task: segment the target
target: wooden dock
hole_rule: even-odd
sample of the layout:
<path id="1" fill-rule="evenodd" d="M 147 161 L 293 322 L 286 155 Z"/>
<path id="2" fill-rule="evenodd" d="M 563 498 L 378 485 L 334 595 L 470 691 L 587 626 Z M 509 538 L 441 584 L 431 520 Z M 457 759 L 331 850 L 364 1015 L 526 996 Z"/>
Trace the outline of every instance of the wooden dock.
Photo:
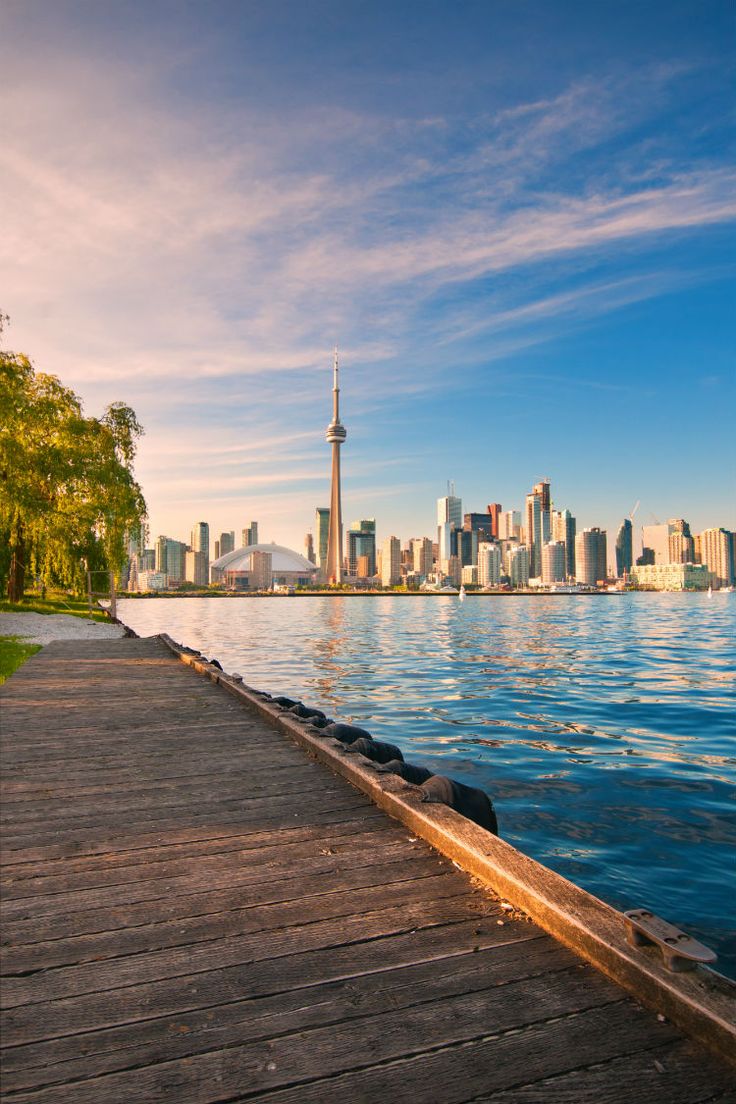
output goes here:
<path id="1" fill-rule="evenodd" d="M 3 688 L 2 927 L 2 1091 L 6 1104 L 144 1104 L 260 1100 L 281 1104 L 432 1102 L 682 1104 L 735 1101 L 734 1071 L 632 997 L 456 866 L 343 778 L 310 756 L 269 719 L 177 659 L 160 639 L 53 643 L 25 664 Z"/>

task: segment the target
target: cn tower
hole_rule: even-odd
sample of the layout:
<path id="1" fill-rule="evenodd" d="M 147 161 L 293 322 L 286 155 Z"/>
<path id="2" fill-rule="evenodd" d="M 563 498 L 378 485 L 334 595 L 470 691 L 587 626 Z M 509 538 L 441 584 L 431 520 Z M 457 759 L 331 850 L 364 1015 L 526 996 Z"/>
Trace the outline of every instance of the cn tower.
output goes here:
<path id="1" fill-rule="evenodd" d="M 330 585 L 339 585 L 342 581 L 342 523 L 340 469 L 340 447 L 347 437 L 346 428 L 341 424 L 339 416 L 339 374 L 337 346 L 334 352 L 333 401 L 333 418 L 326 431 L 326 441 L 332 445 L 332 465 L 331 496 L 327 556 L 327 580 Z"/>

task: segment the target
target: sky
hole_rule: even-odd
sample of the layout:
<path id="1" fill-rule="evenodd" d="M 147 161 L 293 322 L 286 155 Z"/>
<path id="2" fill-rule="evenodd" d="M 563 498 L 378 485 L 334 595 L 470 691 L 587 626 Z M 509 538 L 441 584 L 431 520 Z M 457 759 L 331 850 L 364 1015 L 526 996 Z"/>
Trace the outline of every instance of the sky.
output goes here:
<path id="1" fill-rule="evenodd" d="M 378 537 L 434 535 L 436 500 L 453 480 L 465 510 L 520 509 L 534 481 L 548 477 L 555 506 L 570 509 L 582 526 L 617 527 L 639 501 L 634 526 L 684 516 L 695 531 L 714 525 L 736 528 L 734 481 L 736 197 L 734 141 L 735 10 L 730 0 L 451 0 L 30 0 L 1 0 L 2 134 L 0 145 L 0 309 L 11 317 L 4 342 L 76 390 L 93 416 L 115 400 L 131 404 L 145 428 L 135 467 L 149 506 L 150 532 L 186 540 L 195 521 L 209 521 L 212 537 L 258 519 L 261 538 L 301 550 L 316 507 L 329 503 L 332 346 L 340 349 L 344 520 L 376 516 Z"/>

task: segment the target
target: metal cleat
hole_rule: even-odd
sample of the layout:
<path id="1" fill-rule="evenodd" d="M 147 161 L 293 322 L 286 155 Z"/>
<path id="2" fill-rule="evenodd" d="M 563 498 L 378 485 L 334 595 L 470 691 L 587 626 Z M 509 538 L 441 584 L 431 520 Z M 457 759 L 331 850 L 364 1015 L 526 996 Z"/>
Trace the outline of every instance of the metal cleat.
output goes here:
<path id="1" fill-rule="evenodd" d="M 717 957 L 716 953 L 686 933 L 645 909 L 637 909 L 624 912 L 627 940 L 633 946 L 653 944 L 660 949 L 666 968 L 673 972 L 684 972 L 694 969 L 696 965 L 714 962 Z"/>

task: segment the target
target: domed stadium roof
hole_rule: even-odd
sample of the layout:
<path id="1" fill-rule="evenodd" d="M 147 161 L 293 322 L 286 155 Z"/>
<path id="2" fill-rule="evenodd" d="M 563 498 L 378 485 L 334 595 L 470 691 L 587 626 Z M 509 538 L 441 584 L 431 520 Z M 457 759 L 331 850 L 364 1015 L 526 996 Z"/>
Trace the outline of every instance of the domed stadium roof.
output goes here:
<path id="1" fill-rule="evenodd" d="M 226 554 L 213 562 L 211 566 L 220 571 L 245 571 L 250 570 L 250 554 L 258 551 L 272 554 L 272 569 L 274 573 L 285 572 L 295 572 L 302 573 L 310 571 L 316 572 L 316 565 L 301 555 L 283 546 L 272 543 L 259 543 L 238 549 Z"/>

